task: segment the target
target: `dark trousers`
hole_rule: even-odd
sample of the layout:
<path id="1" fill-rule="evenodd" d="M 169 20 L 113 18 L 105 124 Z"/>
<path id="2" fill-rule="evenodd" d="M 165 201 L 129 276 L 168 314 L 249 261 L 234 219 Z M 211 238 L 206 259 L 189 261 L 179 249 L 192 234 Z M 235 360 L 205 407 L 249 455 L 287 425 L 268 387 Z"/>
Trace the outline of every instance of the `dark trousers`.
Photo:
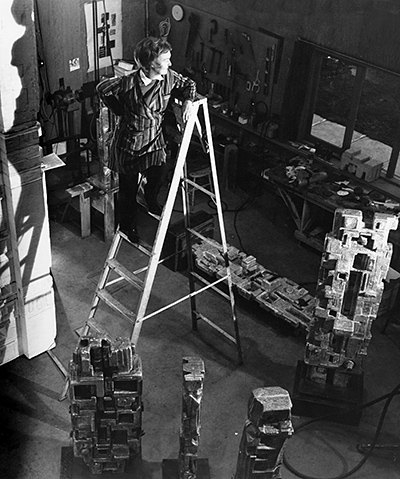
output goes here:
<path id="1" fill-rule="evenodd" d="M 122 229 L 137 229 L 137 216 L 138 206 L 136 198 L 138 191 L 139 174 L 135 172 L 119 173 L 118 211 L 119 209 L 119 224 Z M 143 173 L 147 179 L 144 189 L 145 199 L 149 207 L 157 202 L 157 197 L 161 187 L 165 181 L 166 175 L 166 164 L 158 166 L 151 166 Z"/>

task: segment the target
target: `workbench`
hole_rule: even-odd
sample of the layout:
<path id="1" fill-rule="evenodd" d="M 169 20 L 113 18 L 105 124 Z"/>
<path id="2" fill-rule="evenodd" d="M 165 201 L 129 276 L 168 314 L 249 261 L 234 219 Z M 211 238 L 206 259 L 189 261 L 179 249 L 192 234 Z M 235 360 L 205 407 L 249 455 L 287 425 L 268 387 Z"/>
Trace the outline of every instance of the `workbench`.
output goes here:
<path id="1" fill-rule="evenodd" d="M 334 211 L 339 208 L 359 209 L 367 215 L 377 210 L 371 206 L 370 201 L 380 196 L 372 186 L 353 179 L 349 179 L 348 175 L 341 175 L 340 171 L 325 169 L 319 165 L 313 167 L 314 172 L 325 171 L 327 178 L 323 181 L 314 183 L 301 187 L 287 176 L 287 162 L 263 171 L 262 176 L 266 184 L 274 189 L 284 202 L 295 224 L 296 229 L 294 235 L 300 241 L 323 253 L 325 235 L 331 228 Z M 362 194 L 357 196 L 354 192 L 355 188 L 362 189 Z M 387 210 L 385 212 L 393 213 L 393 211 Z"/>

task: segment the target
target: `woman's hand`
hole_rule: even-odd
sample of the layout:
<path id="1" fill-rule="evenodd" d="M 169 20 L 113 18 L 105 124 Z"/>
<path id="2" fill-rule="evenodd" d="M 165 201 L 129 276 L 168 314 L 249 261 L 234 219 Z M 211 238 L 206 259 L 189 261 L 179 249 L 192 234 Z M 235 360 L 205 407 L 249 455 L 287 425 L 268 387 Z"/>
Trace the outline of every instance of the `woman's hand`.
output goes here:
<path id="1" fill-rule="evenodd" d="M 192 112 L 193 104 L 194 103 L 190 100 L 185 100 L 182 107 L 182 118 L 184 123 L 186 123 L 188 120 Z"/>

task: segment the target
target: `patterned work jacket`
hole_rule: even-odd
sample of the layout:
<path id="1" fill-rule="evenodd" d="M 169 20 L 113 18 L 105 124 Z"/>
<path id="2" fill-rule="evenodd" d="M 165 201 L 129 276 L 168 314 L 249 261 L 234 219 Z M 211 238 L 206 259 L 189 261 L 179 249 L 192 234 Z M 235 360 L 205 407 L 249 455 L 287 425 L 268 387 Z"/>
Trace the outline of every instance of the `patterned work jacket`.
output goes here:
<path id="1" fill-rule="evenodd" d="M 194 100 L 196 95 L 196 85 L 194 81 L 170 69 L 166 75 L 160 80 L 156 80 L 142 93 L 139 69 L 127 76 L 106 79 L 99 83 L 97 90 L 103 101 L 115 114 L 119 116 L 110 147 L 110 169 L 118 172 L 131 171 L 143 171 L 153 165 L 159 165 L 166 160 L 165 145 L 162 130 L 162 125 L 164 114 L 171 96 L 171 92 L 175 89 L 181 90 L 184 99 Z"/>

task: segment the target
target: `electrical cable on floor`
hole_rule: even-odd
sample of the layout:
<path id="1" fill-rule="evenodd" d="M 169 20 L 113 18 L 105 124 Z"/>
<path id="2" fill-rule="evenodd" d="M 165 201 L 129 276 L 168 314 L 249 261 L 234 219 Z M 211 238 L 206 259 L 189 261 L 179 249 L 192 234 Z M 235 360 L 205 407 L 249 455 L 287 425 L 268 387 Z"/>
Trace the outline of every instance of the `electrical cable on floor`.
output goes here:
<path id="1" fill-rule="evenodd" d="M 367 403 L 358 408 L 354 408 L 355 411 L 369 407 L 381 401 L 386 399 L 372 443 L 363 459 L 354 467 L 349 471 L 334 477 L 323 479 L 344 479 L 355 473 L 357 471 L 365 464 L 371 455 L 377 443 L 383 424 L 386 414 L 391 402 L 396 395 L 400 394 L 400 384 L 389 393 Z M 310 476 L 297 471 L 288 461 L 284 453 L 283 459 L 283 463 L 288 470 L 295 475 L 303 479 L 321 479 L 320 477 Z M 305 422 L 296 428 L 296 431 L 315 422 L 325 419 L 333 415 L 334 414 L 328 414 Z"/>
<path id="2" fill-rule="evenodd" d="M 237 226 L 237 219 L 239 212 L 243 211 L 246 207 L 250 207 L 253 203 L 257 195 L 257 188 L 254 187 L 253 194 L 249 195 L 245 201 L 238 207 L 233 209 L 229 209 L 227 204 L 223 200 L 222 203 L 223 207 L 223 212 L 234 212 L 234 217 L 233 226 L 239 242 L 240 248 L 243 253 L 248 254 L 243 246 L 241 238 Z M 208 206 L 215 209 L 215 203 L 211 200 L 208 202 Z M 224 208 L 225 204 L 225 210 Z"/>

